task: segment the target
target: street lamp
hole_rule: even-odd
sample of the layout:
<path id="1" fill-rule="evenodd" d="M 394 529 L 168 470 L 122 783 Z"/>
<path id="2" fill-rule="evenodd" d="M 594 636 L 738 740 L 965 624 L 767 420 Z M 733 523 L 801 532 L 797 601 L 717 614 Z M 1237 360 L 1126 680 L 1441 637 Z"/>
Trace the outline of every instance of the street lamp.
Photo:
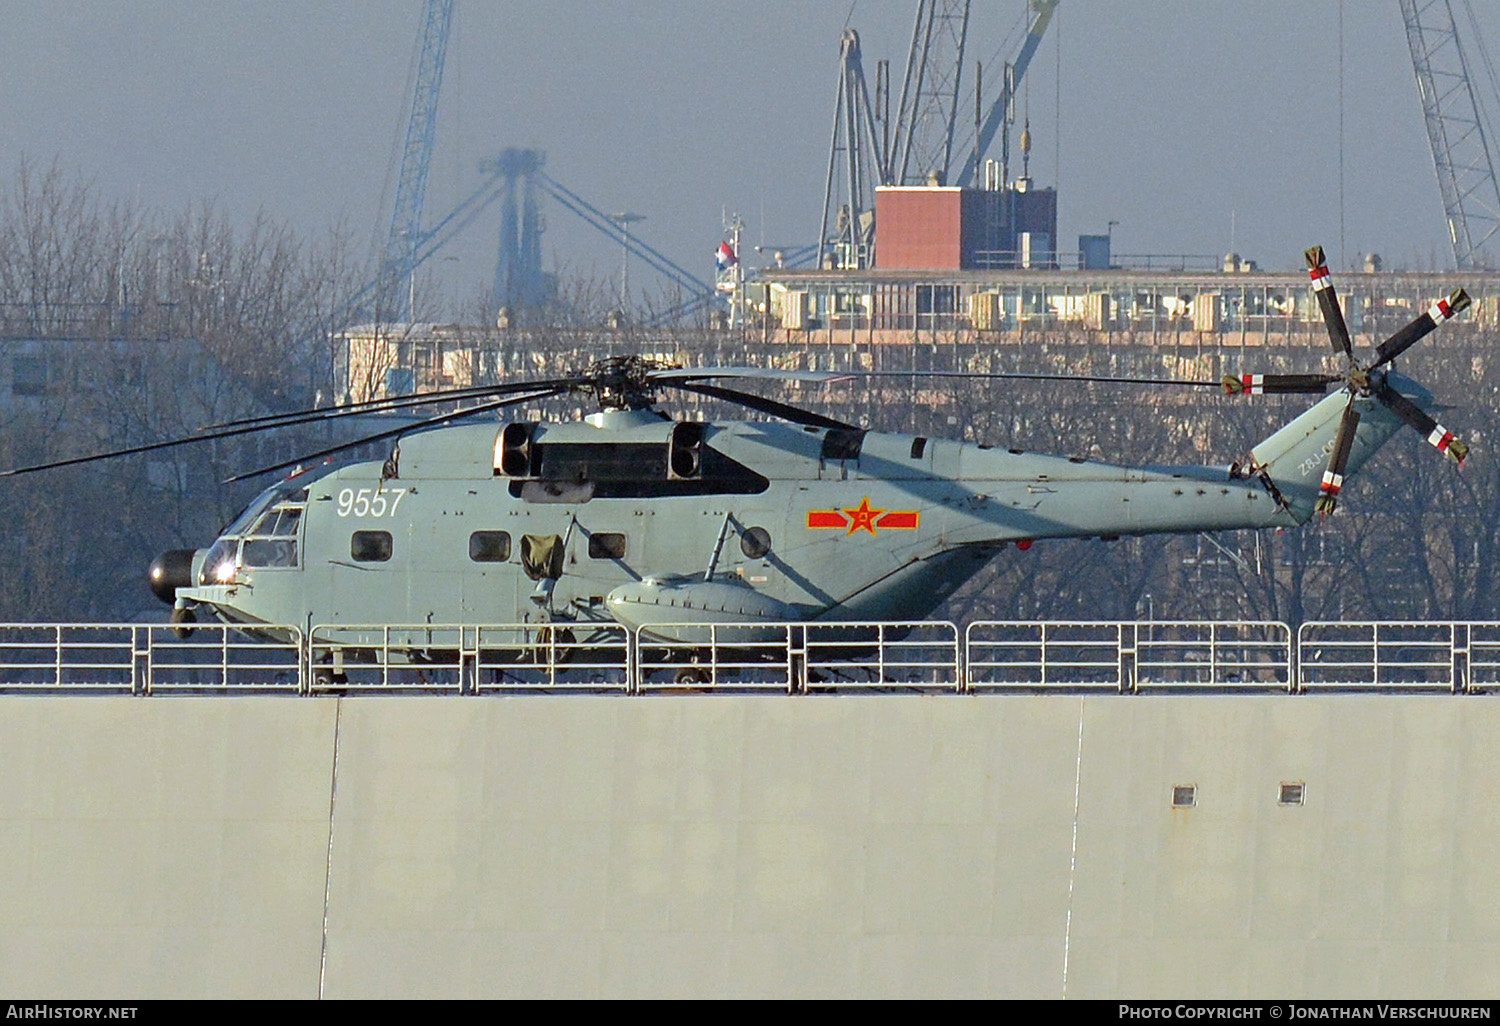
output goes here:
<path id="1" fill-rule="evenodd" d="M 622 244 L 622 267 L 620 293 L 620 306 L 622 315 L 626 312 L 629 303 L 628 280 L 629 258 L 629 225 L 645 220 L 645 215 L 627 211 L 608 215 L 610 220 L 620 228 Z"/>

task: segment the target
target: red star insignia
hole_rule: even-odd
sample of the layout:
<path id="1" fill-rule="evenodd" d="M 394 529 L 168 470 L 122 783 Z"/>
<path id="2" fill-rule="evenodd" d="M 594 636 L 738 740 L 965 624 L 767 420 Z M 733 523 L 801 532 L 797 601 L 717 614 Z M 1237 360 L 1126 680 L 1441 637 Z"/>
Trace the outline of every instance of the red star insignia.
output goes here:
<path id="1" fill-rule="evenodd" d="M 847 508 L 842 511 L 850 520 L 846 536 L 851 535 L 861 529 L 868 531 L 872 535 L 876 535 L 875 520 L 886 511 L 882 509 L 870 509 L 868 496 L 865 496 L 859 508 Z"/>

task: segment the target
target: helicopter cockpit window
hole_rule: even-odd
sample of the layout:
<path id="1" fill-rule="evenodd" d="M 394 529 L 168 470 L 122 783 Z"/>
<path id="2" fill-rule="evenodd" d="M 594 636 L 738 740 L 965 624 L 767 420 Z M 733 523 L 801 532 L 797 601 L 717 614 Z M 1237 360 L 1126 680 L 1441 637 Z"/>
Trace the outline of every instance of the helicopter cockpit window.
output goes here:
<path id="1" fill-rule="evenodd" d="M 302 513 L 301 506 L 279 505 L 260 516 L 248 533 L 242 549 L 243 566 L 255 568 L 292 567 L 297 565 L 297 529 Z"/>
<path id="2" fill-rule="evenodd" d="M 626 535 L 618 533 L 594 533 L 589 536 L 588 554 L 591 559 L 623 559 L 626 554 Z"/>
<path id="3" fill-rule="evenodd" d="M 355 531 L 351 538 L 351 558 L 357 562 L 385 562 L 391 559 L 393 552 L 393 539 L 391 533 L 386 531 Z"/>
<path id="4" fill-rule="evenodd" d="M 476 531 L 469 536 L 469 558 L 475 562 L 492 562 L 503 563 L 509 559 L 511 551 L 511 536 L 505 531 Z"/>
<path id="5" fill-rule="evenodd" d="M 309 498 L 308 483 L 337 469 L 330 465 L 300 476 L 293 482 L 282 482 L 265 490 L 250 503 L 220 535 L 208 552 L 199 575 L 199 584 L 229 585 L 236 583 L 240 568 L 296 568 L 299 564 L 298 536 L 301 519 Z"/>
<path id="6" fill-rule="evenodd" d="M 304 508 L 309 496 L 308 487 L 289 487 L 287 483 L 283 482 L 264 491 L 251 502 L 221 533 L 226 536 L 242 536 L 250 533 L 249 526 L 265 510 L 277 507 L 293 506 Z"/>

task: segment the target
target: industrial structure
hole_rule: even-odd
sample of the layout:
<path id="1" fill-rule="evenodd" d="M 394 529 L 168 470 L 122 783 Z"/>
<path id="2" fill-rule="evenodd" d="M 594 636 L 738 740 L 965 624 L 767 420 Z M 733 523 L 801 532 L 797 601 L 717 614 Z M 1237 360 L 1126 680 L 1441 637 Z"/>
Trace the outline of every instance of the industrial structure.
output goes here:
<path id="1" fill-rule="evenodd" d="M 375 309 L 383 320 L 410 320 L 414 315 L 414 277 L 423 236 L 423 211 L 436 134 L 437 112 L 448 42 L 453 18 L 454 0 L 426 0 L 416 59 L 415 80 L 389 231 L 376 280 Z"/>
<path id="2" fill-rule="evenodd" d="M 1496 138 L 1476 84 L 1471 59 L 1453 9 L 1453 0 L 1399 0 L 1456 265 L 1461 272 L 1494 266 L 1494 256 L 1484 249 L 1500 229 L 1500 184 L 1496 177 L 1490 140 Z M 1466 13 L 1474 50 L 1489 75 L 1492 94 L 1496 87 L 1494 73 L 1478 32 L 1478 24 L 1468 0 L 1461 0 Z"/>
<path id="3" fill-rule="evenodd" d="M 555 278 L 542 270 L 541 238 L 544 227 L 540 206 L 540 178 L 546 155 L 540 150 L 508 148 L 480 165 L 480 171 L 501 181 L 501 215 L 493 293 L 497 314 L 508 319 L 523 310 L 535 310 L 547 305 L 555 295 Z"/>
<path id="4" fill-rule="evenodd" d="M 759 281 L 741 265 L 736 273 L 750 291 L 730 293 L 725 323 L 748 328 L 757 320 L 746 312 L 762 305 L 760 324 L 784 317 L 781 305 L 765 309 L 764 291 L 799 293 L 794 273 L 805 253 L 811 254 L 814 272 L 1061 270 L 1104 271 L 1113 265 L 1109 235 L 1079 235 L 1077 251 L 1059 240 L 1059 196 L 1030 177 L 1031 125 L 1022 126 L 1018 159 L 1011 153 L 1017 94 L 1060 0 L 1029 0 L 1024 34 L 1014 55 L 997 71 L 974 64 L 968 73 L 970 0 L 919 0 L 898 96 L 889 60 L 877 61 L 874 89 L 868 84 L 857 30 L 842 34 L 822 217 L 815 246 L 777 262 Z M 542 268 L 543 199 L 550 200 L 621 244 L 625 261 L 635 259 L 670 282 L 681 298 L 673 309 L 651 311 L 647 321 L 657 328 L 700 317 L 725 295 L 713 282 L 685 269 L 607 213 L 547 174 L 541 150 L 509 148 L 481 164 L 482 183 L 451 211 L 424 227 L 422 213 L 453 1 L 426 0 L 414 63 L 414 80 L 396 197 L 377 278 L 349 304 L 347 322 L 386 324 L 394 337 L 417 317 L 412 307 L 416 269 L 498 199 L 502 211 L 494 281 L 494 310 L 515 324 L 551 304 L 556 288 Z M 1468 0 L 1399 0 L 1457 267 L 1466 272 L 1490 266 L 1485 247 L 1500 229 L 1500 198 L 1489 141 L 1493 136 L 1477 71 L 1493 73 Z M 960 145 L 968 78 L 973 84 L 972 146 Z M 1223 304 L 1221 323 L 1231 323 L 1254 302 L 1229 298 Z M 949 315 L 940 294 L 933 310 L 913 294 L 910 313 Z M 631 297 L 624 295 L 616 319 L 630 318 Z M 1219 259 L 1199 257 L 1194 269 L 1208 271 Z M 878 322 L 879 301 L 860 302 Z"/>
<path id="5" fill-rule="evenodd" d="M 1029 171 L 1030 125 L 1022 132 L 1022 175 L 1012 180 L 1008 131 L 1015 120 L 1014 96 L 1056 8 L 1059 0 L 1031 0 L 1029 28 L 1014 62 L 1005 64 L 996 95 L 986 107 L 982 67 L 976 66 L 974 145 L 956 176 L 951 176 L 970 12 L 969 0 L 919 0 L 896 119 L 891 122 L 889 62 L 879 61 L 873 101 L 865 77 L 858 33 L 847 29 L 843 35 L 817 266 L 826 269 L 859 270 L 870 267 L 945 267 L 959 264 L 920 262 L 930 257 L 922 250 L 926 216 L 963 219 L 966 266 L 976 266 L 974 254 L 983 251 L 992 266 L 1048 265 L 1056 237 L 1056 196 L 1051 190 L 1033 191 Z M 1001 137 L 1001 158 L 987 162 L 983 160 L 997 132 Z M 952 185 L 951 196 L 905 190 L 944 189 Z M 876 225 L 882 228 L 879 237 L 888 252 L 877 247 Z"/>

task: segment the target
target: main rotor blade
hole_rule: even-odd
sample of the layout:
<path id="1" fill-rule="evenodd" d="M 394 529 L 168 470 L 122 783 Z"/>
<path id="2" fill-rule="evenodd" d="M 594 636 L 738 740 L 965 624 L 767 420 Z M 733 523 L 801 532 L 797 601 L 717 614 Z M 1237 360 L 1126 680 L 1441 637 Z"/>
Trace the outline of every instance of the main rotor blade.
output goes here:
<path id="1" fill-rule="evenodd" d="M 1464 289 L 1458 288 L 1446 299 L 1437 300 L 1425 312 L 1394 334 L 1378 347 L 1376 361 L 1365 370 L 1373 370 L 1394 359 L 1428 334 L 1469 306 L 1472 301 Z"/>
<path id="2" fill-rule="evenodd" d="M 1424 437 L 1426 441 L 1439 451 L 1451 457 L 1461 466 L 1469 451 L 1468 445 L 1456 437 L 1453 433 L 1437 422 L 1419 406 L 1390 386 L 1388 382 L 1382 381 L 1373 389 L 1375 397 Z"/>
<path id="3" fill-rule="evenodd" d="M 1355 396 L 1352 392 L 1343 414 L 1328 465 L 1320 485 L 1320 493 L 1315 505 L 1315 511 L 1325 516 L 1335 511 L 1342 486 L 1344 473 L 1352 447 L 1360 416 L 1354 405 Z"/>
<path id="4" fill-rule="evenodd" d="M 912 371 L 849 371 L 842 376 L 849 378 L 952 378 L 972 380 L 1033 380 L 1087 383 L 1104 383 L 1219 388 L 1222 382 L 1212 380 L 1192 379 L 1172 379 L 1014 372 Z"/>
<path id="5" fill-rule="evenodd" d="M 257 425 L 267 429 L 370 413 L 378 413 L 408 407 L 444 402 L 503 395 L 544 388 L 561 387 L 579 379 L 566 378 L 523 381 L 474 386 L 401 396 L 392 396 L 332 407 L 317 407 L 277 414 L 270 414 L 213 424 L 202 430 L 206 431 L 244 426 Z"/>
<path id="6" fill-rule="evenodd" d="M 795 423 L 815 427 L 856 430 L 855 426 L 764 397 L 727 388 L 698 382 L 660 381 L 661 385 L 734 403 Z"/>
<path id="7" fill-rule="evenodd" d="M 359 438 L 312 453 L 303 454 L 291 459 L 226 478 L 223 483 L 229 484 L 302 463 L 309 463 L 357 446 L 398 436 L 428 427 L 446 423 L 508 406 L 551 397 L 566 392 L 567 388 L 553 388 L 548 390 L 517 396 L 479 405 L 465 410 L 444 414 L 398 428 Z"/>
<path id="8" fill-rule="evenodd" d="M 1342 380 L 1339 376 L 1304 374 L 1247 374 L 1239 377 L 1225 376 L 1220 383 L 1226 395 L 1293 394 L 1325 394 L 1329 385 Z"/>
<path id="9" fill-rule="evenodd" d="M 158 451 L 181 446 L 248 434 L 267 429 L 268 427 L 256 425 L 213 431 L 206 431 L 176 439 L 140 445 L 0 471 L 0 478 L 112 459 L 120 457 Z M 275 427 L 284 425 L 269 425 Z"/>
<path id="10" fill-rule="evenodd" d="M 489 386 L 407 397 L 395 397 L 404 401 L 394 404 L 387 400 L 379 400 L 343 407 L 323 408 L 295 413 L 248 418 L 213 426 L 184 437 L 41 463 L 0 471 L 1 478 L 164 450 L 186 445 L 234 437 L 307 423 L 377 412 L 441 401 L 451 401 L 465 397 L 477 397 L 514 392 L 523 388 L 528 390 L 553 389 L 548 395 L 566 391 L 573 379 L 556 379 L 497 386 Z"/>
<path id="11" fill-rule="evenodd" d="M 829 383 L 847 379 L 859 372 L 825 372 L 737 366 L 721 366 L 717 367 L 675 367 L 649 372 L 647 376 L 652 382 L 666 383 L 682 381 L 696 381 L 713 378 L 744 378 L 773 381 L 797 381 L 807 383 Z"/>
<path id="12" fill-rule="evenodd" d="M 1305 257 L 1314 291 L 1332 346 L 1337 353 L 1342 353 L 1349 361 L 1353 362 L 1352 343 L 1322 247 L 1315 246 L 1305 251 Z"/>

